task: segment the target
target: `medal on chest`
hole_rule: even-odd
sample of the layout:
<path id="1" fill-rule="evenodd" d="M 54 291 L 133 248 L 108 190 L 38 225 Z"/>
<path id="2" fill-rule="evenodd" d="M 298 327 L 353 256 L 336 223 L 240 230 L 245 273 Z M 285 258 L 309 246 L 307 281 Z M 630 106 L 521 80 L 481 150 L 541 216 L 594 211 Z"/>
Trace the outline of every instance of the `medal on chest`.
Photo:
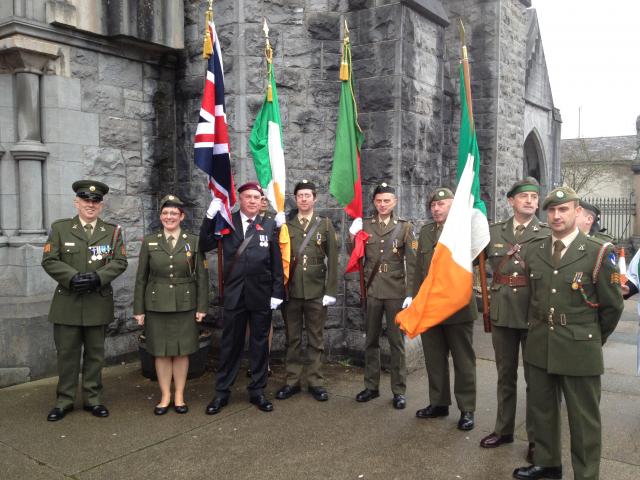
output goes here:
<path id="1" fill-rule="evenodd" d="M 259 237 L 259 245 L 262 247 L 268 247 L 269 243 L 268 242 L 268 236 L 266 235 L 260 234 Z"/>

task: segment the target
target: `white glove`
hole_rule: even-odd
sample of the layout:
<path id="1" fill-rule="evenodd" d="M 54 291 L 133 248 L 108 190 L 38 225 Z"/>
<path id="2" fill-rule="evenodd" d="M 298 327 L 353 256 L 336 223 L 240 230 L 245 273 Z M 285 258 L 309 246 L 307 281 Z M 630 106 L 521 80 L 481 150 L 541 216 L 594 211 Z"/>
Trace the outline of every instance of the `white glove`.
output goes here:
<path id="1" fill-rule="evenodd" d="M 286 224 L 286 217 L 284 212 L 279 212 L 275 215 L 274 219 L 278 228 L 280 228 L 285 222 Z"/>
<path id="2" fill-rule="evenodd" d="M 322 301 L 322 305 L 326 307 L 327 306 L 331 306 L 336 304 L 336 298 L 331 296 L 325 295 L 324 294 Z"/>
<path id="3" fill-rule="evenodd" d="M 282 304 L 283 300 L 277 298 L 271 297 L 270 302 L 270 306 L 271 310 L 275 310 L 276 309 Z"/>
<path id="4" fill-rule="evenodd" d="M 216 214 L 220 212 L 222 209 L 223 204 L 221 199 L 217 197 L 214 197 L 210 204 L 206 213 L 207 218 L 212 219 L 214 218 Z"/>
<path id="5" fill-rule="evenodd" d="M 404 309 L 410 306 L 412 302 L 412 297 L 406 297 L 403 302 L 402 307 Z"/>
<path id="6" fill-rule="evenodd" d="M 349 233 L 354 236 L 363 229 L 363 223 L 362 218 L 357 217 L 359 218 L 354 219 L 349 229 Z"/>

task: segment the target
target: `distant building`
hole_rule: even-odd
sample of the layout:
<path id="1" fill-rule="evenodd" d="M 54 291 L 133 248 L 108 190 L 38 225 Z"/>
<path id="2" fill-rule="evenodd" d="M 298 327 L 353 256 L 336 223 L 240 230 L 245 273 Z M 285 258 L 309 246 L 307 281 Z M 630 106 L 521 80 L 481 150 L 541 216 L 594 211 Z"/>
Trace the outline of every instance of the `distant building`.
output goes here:
<path id="1" fill-rule="evenodd" d="M 617 136 L 615 137 L 606 137 L 563 139 L 561 143 L 561 176 L 563 183 L 572 187 L 582 196 L 593 198 L 630 198 L 633 192 L 633 178 L 631 170 L 631 166 L 636 156 L 637 142 L 636 136 Z"/>

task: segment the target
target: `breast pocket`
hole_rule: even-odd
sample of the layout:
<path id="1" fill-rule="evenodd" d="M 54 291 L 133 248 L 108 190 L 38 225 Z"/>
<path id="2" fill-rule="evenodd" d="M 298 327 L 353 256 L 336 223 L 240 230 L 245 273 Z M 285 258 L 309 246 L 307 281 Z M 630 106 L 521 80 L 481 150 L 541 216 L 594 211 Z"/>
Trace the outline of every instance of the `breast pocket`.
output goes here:
<path id="1" fill-rule="evenodd" d="M 592 277 L 590 273 L 582 273 L 579 283 L 578 278 L 575 273 L 568 273 L 563 279 L 568 286 L 570 293 L 570 303 L 572 307 L 587 307 L 587 300 L 594 303 L 597 303 L 595 288 L 594 284 L 592 282 Z"/>

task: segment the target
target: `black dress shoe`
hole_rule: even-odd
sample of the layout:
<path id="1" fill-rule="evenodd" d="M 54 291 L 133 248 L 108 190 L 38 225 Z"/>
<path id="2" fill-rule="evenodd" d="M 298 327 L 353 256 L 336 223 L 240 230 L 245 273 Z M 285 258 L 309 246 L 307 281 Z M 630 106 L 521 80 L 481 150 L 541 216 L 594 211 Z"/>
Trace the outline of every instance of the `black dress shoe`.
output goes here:
<path id="1" fill-rule="evenodd" d="M 405 395 L 401 394 L 394 394 L 393 399 L 393 407 L 396 409 L 405 409 L 406 407 L 406 399 Z"/>
<path id="2" fill-rule="evenodd" d="M 480 446 L 484 448 L 495 448 L 501 445 L 509 443 L 513 443 L 514 439 L 513 434 L 507 435 L 499 435 L 494 432 L 489 435 L 481 439 Z"/>
<path id="3" fill-rule="evenodd" d="M 416 412 L 416 417 L 421 418 L 429 418 L 444 417 L 449 415 L 449 406 L 437 406 L 429 405 L 425 408 L 421 409 Z"/>
<path id="4" fill-rule="evenodd" d="M 329 399 L 329 395 L 324 387 L 316 386 L 310 386 L 309 385 L 308 390 L 316 401 L 326 401 Z"/>
<path id="5" fill-rule="evenodd" d="M 283 400 L 287 399 L 301 391 L 301 387 L 298 385 L 289 385 L 287 384 L 280 388 L 276 394 L 276 399 Z"/>
<path id="6" fill-rule="evenodd" d="M 218 413 L 223 407 L 227 405 L 229 399 L 221 397 L 216 397 L 207 405 L 205 413 L 208 415 L 213 415 Z"/>
<path id="7" fill-rule="evenodd" d="M 526 461 L 531 464 L 535 464 L 534 463 L 535 443 L 531 442 L 530 442 L 528 446 L 527 454 L 526 457 Z"/>
<path id="8" fill-rule="evenodd" d="M 258 395 L 250 398 L 250 403 L 256 406 L 260 410 L 265 412 L 269 412 L 273 411 L 273 404 L 263 395 Z"/>
<path id="9" fill-rule="evenodd" d="M 49 413 L 47 417 L 47 420 L 52 422 L 62 420 L 66 414 L 67 413 L 73 410 L 73 405 L 63 408 L 54 407 Z"/>
<path id="10" fill-rule="evenodd" d="M 458 422 L 457 427 L 459 430 L 466 431 L 471 431 L 474 427 L 474 416 L 473 412 L 467 412 L 463 411 Z"/>
<path id="11" fill-rule="evenodd" d="M 521 480 L 544 479 L 562 479 L 562 467 L 545 467 L 533 465 L 525 467 L 521 467 L 514 470 L 513 474 L 513 478 Z"/>
<path id="12" fill-rule="evenodd" d="M 356 396 L 356 401 L 359 402 L 367 402 L 378 397 L 379 397 L 379 391 L 377 390 L 373 390 L 366 388 L 363 391 L 359 392 Z"/>
<path id="13" fill-rule="evenodd" d="M 103 418 L 107 417 L 109 416 L 109 412 L 107 408 L 103 405 L 96 405 L 94 406 L 85 406 L 83 407 L 85 411 L 91 412 L 92 415 L 96 417 Z"/>
<path id="14" fill-rule="evenodd" d="M 169 409 L 169 404 L 168 406 L 162 407 L 163 406 L 158 406 L 154 407 L 154 414 L 159 416 L 167 413 Z"/>
<path id="15" fill-rule="evenodd" d="M 185 404 L 181 405 L 174 405 L 174 411 L 179 414 L 186 414 L 189 410 L 188 406 Z"/>

